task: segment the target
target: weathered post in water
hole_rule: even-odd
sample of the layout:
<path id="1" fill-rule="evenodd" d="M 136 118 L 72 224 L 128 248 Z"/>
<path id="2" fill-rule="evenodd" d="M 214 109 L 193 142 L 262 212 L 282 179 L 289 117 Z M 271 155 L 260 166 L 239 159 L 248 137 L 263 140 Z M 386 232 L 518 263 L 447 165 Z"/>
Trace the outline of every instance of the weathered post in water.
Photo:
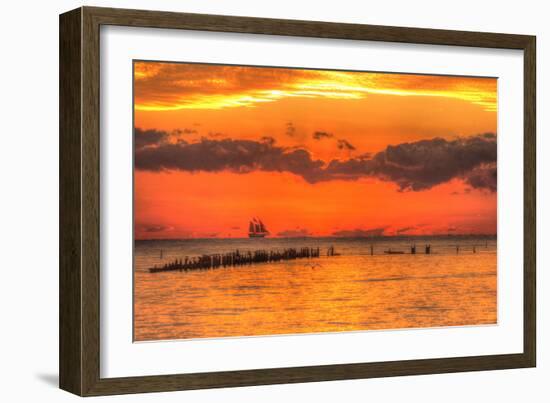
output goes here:
<path id="1" fill-rule="evenodd" d="M 155 266 L 148 269 L 150 273 L 174 271 L 207 270 L 222 267 L 230 267 L 246 265 L 251 265 L 257 263 L 266 263 L 287 260 L 304 259 L 317 258 L 321 256 L 319 247 L 315 248 L 311 247 L 304 247 L 302 248 L 288 248 L 281 251 L 277 250 L 262 250 L 250 251 L 242 253 L 238 251 L 220 254 L 220 253 L 209 255 L 205 254 L 200 256 L 192 257 L 177 258 L 159 267 Z M 332 244 L 327 251 L 327 256 L 339 256 Z"/>

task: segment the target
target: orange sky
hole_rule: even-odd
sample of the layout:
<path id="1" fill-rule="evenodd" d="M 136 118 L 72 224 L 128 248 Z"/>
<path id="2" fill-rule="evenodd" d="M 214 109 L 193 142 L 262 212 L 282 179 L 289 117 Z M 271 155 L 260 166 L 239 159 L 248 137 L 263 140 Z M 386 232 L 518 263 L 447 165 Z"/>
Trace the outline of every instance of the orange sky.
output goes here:
<path id="1" fill-rule="evenodd" d="M 272 68 L 145 62 L 135 62 L 135 230 L 136 238 L 246 237 L 248 220 L 253 216 L 261 217 L 273 236 L 299 235 L 328 236 L 339 233 L 428 234 L 496 233 L 496 167 L 497 79 Z"/>

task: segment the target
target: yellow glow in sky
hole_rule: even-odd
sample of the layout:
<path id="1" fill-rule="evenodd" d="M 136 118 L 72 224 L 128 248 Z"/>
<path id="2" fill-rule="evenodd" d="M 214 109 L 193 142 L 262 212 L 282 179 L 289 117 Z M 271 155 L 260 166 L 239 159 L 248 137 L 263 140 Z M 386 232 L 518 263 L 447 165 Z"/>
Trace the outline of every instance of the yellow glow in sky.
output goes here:
<path id="1" fill-rule="evenodd" d="M 496 79 L 470 78 L 401 74 L 285 69 L 264 69 L 256 67 L 236 67 L 209 65 L 206 70 L 204 66 L 189 64 L 170 64 L 135 62 L 135 77 L 136 93 L 141 94 L 135 101 L 135 109 L 142 111 L 164 111 L 186 109 L 216 109 L 253 106 L 258 103 L 270 102 L 291 97 L 341 99 L 361 99 L 373 94 L 404 96 L 439 97 L 462 100 L 481 106 L 488 111 L 496 111 L 497 106 L 496 91 Z M 154 82 L 156 87 L 148 85 Z"/>

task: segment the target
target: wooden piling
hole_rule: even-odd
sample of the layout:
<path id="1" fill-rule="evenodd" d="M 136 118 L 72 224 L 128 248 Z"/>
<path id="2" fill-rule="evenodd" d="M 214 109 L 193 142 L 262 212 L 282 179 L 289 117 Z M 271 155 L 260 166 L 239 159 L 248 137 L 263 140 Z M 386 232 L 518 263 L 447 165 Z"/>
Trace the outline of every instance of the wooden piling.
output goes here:
<path id="1" fill-rule="evenodd" d="M 210 269 L 231 267 L 261 263 L 266 263 L 307 258 L 319 258 L 321 253 L 320 248 L 303 247 L 299 249 L 293 248 L 289 248 L 279 251 L 258 250 L 251 252 L 242 253 L 238 250 L 229 253 L 223 254 L 204 255 L 190 258 L 186 255 L 184 259 L 176 259 L 172 262 L 167 263 L 160 267 L 156 266 L 148 269 L 152 273 L 174 271 L 205 270 Z M 332 245 L 327 251 L 327 256 L 336 256 L 335 250 Z"/>

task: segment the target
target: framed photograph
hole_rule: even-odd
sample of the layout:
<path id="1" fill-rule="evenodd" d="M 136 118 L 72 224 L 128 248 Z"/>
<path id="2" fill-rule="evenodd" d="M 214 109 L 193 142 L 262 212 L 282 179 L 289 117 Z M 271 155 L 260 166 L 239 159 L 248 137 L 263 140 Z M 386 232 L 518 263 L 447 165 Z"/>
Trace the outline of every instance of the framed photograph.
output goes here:
<path id="1" fill-rule="evenodd" d="M 535 285 L 535 36 L 84 7 L 60 15 L 60 388 L 84 396 L 534 367 L 536 362 Z"/>

